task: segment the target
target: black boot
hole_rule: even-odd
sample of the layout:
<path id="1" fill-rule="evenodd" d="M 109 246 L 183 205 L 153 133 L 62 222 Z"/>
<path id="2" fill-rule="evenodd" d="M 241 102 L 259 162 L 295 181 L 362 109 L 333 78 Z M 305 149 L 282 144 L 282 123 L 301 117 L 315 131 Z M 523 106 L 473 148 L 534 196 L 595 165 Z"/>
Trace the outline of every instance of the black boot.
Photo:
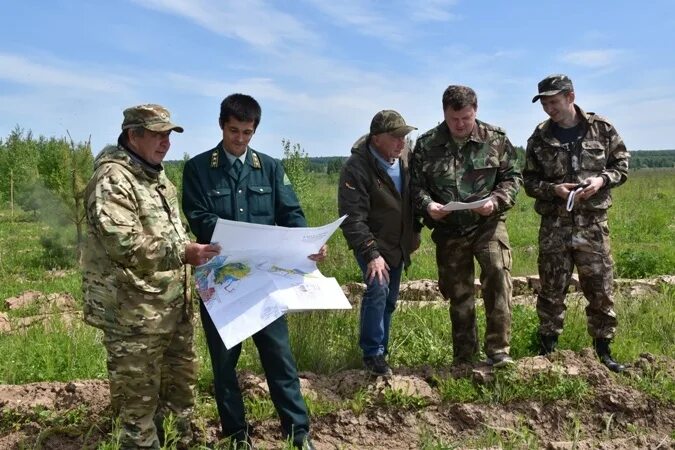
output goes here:
<path id="1" fill-rule="evenodd" d="M 539 355 L 547 355 L 553 352 L 557 345 L 558 339 L 558 335 L 548 335 L 539 333 L 538 337 L 539 337 L 540 348 Z"/>
<path id="2" fill-rule="evenodd" d="M 593 342 L 596 353 L 603 364 L 610 370 L 616 373 L 622 373 L 626 368 L 625 366 L 617 362 L 612 358 L 610 348 L 610 339 L 604 338 L 595 338 Z"/>

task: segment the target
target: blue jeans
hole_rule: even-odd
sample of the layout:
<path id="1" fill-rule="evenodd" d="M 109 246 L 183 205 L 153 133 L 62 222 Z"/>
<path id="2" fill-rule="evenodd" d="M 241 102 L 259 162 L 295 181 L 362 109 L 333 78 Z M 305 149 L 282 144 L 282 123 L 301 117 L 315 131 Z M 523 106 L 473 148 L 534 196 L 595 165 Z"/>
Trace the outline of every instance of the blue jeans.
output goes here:
<path id="1" fill-rule="evenodd" d="M 388 345 L 391 317 L 396 307 L 396 302 L 398 297 L 403 263 L 389 270 L 389 283 L 380 284 L 376 276 L 370 281 L 366 278 L 367 264 L 361 257 L 357 256 L 357 261 L 361 269 L 366 287 L 361 304 L 360 313 L 360 339 L 359 344 L 363 352 L 363 356 L 367 357 L 386 354 L 388 350 Z"/>

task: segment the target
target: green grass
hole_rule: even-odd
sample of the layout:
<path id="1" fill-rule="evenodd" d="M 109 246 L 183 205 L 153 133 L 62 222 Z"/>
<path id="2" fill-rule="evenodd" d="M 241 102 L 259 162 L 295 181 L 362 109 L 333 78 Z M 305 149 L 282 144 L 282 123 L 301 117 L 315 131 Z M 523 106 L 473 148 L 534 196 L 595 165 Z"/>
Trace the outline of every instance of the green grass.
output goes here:
<path id="1" fill-rule="evenodd" d="M 420 409 L 425 407 L 429 403 L 424 398 L 405 392 L 404 390 L 391 387 L 386 387 L 382 393 L 382 404 L 391 409 L 403 410 Z"/>
<path id="2" fill-rule="evenodd" d="M 19 384 L 37 381 L 67 381 L 79 379 L 107 378 L 106 358 L 99 331 L 76 320 L 71 327 L 67 327 L 56 318 L 41 325 L 31 326 L 24 331 L 0 336 L 0 354 L 3 355 L 0 365 L 0 384 Z"/>
<path id="3" fill-rule="evenodd" d="M 529 378 L 520 377 L 516 370 L 507 368 L 495 372 L 494 379 L 486 384 L 477 384 L 467 378 L 457 378 L 437 379 L 439 393 L 443 401 L 451 403 L 463 403 L 472 402 L 496 404 L 506 404 L 519 401 L 534 400 L 542 402 L 550 402 L 562 400 L 567 400 L 578 403 L 588 398 L 591 394 L 591 389 L 586 381 L 578 377 L 565 376 L 560 370 L 554 369 L 539 373 Z"/>

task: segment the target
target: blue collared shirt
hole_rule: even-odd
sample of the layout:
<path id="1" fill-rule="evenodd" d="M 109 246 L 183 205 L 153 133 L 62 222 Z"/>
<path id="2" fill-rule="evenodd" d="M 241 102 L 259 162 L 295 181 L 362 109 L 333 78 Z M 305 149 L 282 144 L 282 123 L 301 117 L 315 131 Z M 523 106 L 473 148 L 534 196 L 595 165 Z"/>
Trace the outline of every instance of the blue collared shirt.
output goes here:
<path id="1" fill-rule="evenodd" d="M 401 193 L 402 189 L 402 179 L 400 169 L 400 163 L 398 158 L 392 163 L 386 160 L 378 153 L 376 149 L 369 145 L 369 149 L 376 159 L 383 170 L 385 170 L 392 180 L 398 192 Z"/>

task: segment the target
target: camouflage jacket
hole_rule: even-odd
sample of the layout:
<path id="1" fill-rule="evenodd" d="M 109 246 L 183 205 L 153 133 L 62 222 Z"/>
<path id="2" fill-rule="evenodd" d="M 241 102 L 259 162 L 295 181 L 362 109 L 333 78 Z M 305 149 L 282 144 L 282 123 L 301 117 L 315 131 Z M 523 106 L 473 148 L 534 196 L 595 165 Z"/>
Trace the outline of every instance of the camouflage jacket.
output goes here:
<path id="1" fill-rule="evenodd" d="M 628 173 L 629 153 L 614 127 L 604 118 L 593 113 L 587 113 L 575 105 L 586 131 L 581 141 L 567 149 L 552 135 L 550 130 L 553 122 L 549 119 L 541 123 L 536 127 L 527 144 L 525 166 L 523 172 L 525 190 L 528 195 L 535 198 L 535 209 L 540 215 L 565 218 L 575 221 L 574 214 L 582 218 L 586 215 L 591 222 L 606 220 L 606 211 L 612 204 L 610 189 L 625 183 Z M 591 176 L 602 176 L 605 180 L 605 186 L 593 196 L 576 204 L 572 212 L 566 211 L 566 200 L 555 195 L 554 188 L 557 183 L 578 183 Z"/>
<path id="2" fill-rule="evenodd" d="M 425 218 L 425 224 L 443 234 L 454 236 L 466 235 L 488 221 L 505 220 L 506 211 L 514 205 L 517 193 L 522 182 L 521 176 L 515 164 L 517 159 L 515 150 L 502 129 L 477 120 L 473 132 L 460 150 L 452 138 L 445 122 L 421 135 L 416 142 L 411 164 L 414 204 Z M 427 207 L 432 201 L 443 204 L 453 201 L 469 202 L 487 197 L 492 196 L 495 206 L 495 211 L 491 216 L 485 217 L 468 210 L 452 212 L 440 221 L 431 220 L 426 211 Z"/>
<path id="3" fill-rule="evenodd" d="M 249 147 L 245 162 L 238 177 L 224 152 L 221 142 L 215 147 L 192 158 L 186 163 L 183 173 L 183 192 L 182 207 L 189 224 L 198 241 L 205 244 L 210 242 L 218 218 L 243 222 L 290 227 L 306 227 L 307 223 L 298 199 L 280 161 Z"/>
<path id="4" fill-rule="evenodd" d="M 369 149 L 368 135 L 364 135 L 353 145 L 350 157 L 342 168 L 338 188 L 338 208 L 340 216 L 349 215 L 341 225 L 342 230 L 349 247 L 367 262 L 381 255 L 391 267 L 398 267 L 403 261 L 406 268 L 410 265 L 410 256 L 413 240 L 413 233 L 421 231 L 421 224 L 413 215 L 410 191 L 410 180 L 407 157 L 410 151 L 405 151 L 400 159 L 402 182 L 402 193 L 398 192 L 391 178 L 381 167 Z"/>
<path id="5" fill-rule="evenodd" d="M 185 248 L 189 239 L 180 218 L 175 187 L 161 170 L 154 170 L 131 154 L 121 146 L 108 146 L 96 157 L 94 173 L 85 190 L 86 212 L 88 230 L 82 257 L 83 270 L 84 316 L 88 324 L 121 334 L 150 334 L 171 332 L 186 311 L 189 298 L 186 282 L 189 278 L 187 272 L 188 266 L 184 264 Z"/>

